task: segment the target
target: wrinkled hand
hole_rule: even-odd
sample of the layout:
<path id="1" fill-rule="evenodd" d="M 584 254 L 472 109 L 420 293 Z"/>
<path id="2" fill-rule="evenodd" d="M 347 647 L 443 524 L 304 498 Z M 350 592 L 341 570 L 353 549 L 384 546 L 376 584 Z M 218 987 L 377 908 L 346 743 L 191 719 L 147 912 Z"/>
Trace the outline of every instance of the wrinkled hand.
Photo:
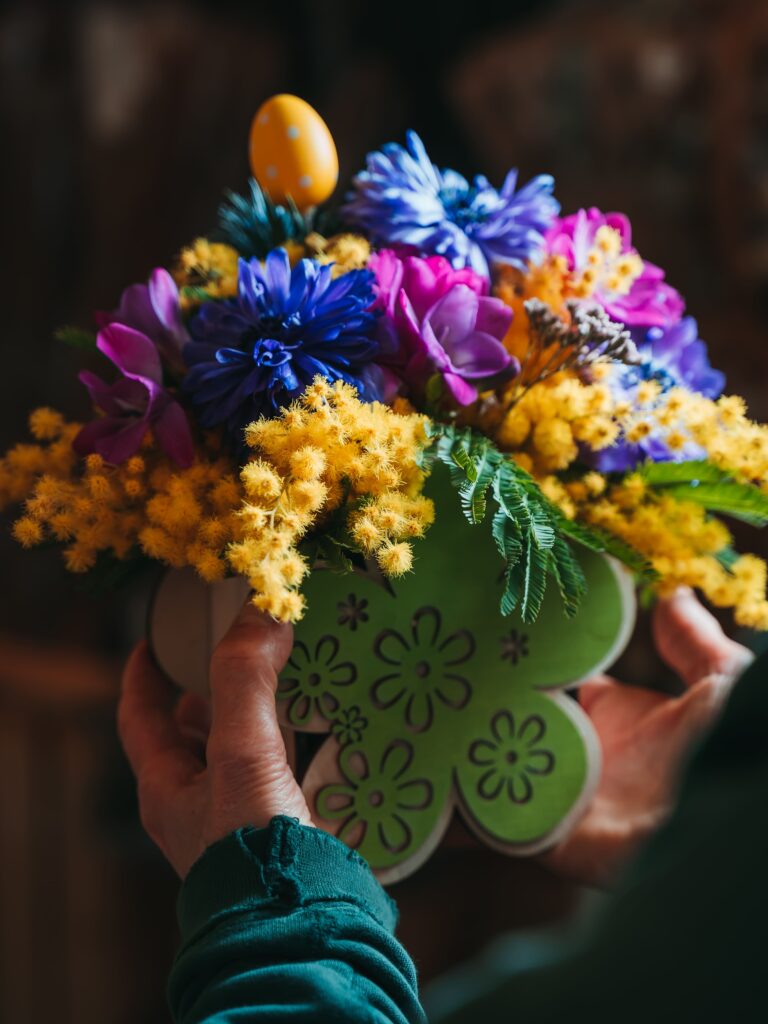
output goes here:
<path id="1" fill-rule="evenodd" d="M 247 605 L 214 652 L 210 669 L 211 700 L 187 692 L 176 701 L 172 685 L 153 663 L 145 643 L 138 645 L 126 666 L 117 718 L 120 738 L 137 779 L 141 820 L 146 830 L 182 879 L 208 846 L 241 826 L 264 827 L 274 815 L 285 814 L 298 818 L 303 824 L 312 825 L 306 802 L 290 768 L 275 711 L 277 676 L 288 658 L 292 644 L 292 627 L 278 624 Z"/>
<path id="2" fill-rule="evenodd" d="M 671 598 L 660 602 L 654 612 L 654 644 L 663 660 L 677 672 L 686 690 L 680 697 L 672 697 L 640 687 L 624 685 L 609 677 L 597 677 L 580 687 L 579 700 L 599 735 L 603 754 L 602 774 L 596 795 L 584 818 L 569 837 L 541 860 L 564 875 L 592 884 L 603 885 L 670 812 L 686 755 L 715 719 L 736 678 L 753 658 L 748 650 L 725 636 L 716 620 L 699 603 L 691 591 L 681 589 Z"/>

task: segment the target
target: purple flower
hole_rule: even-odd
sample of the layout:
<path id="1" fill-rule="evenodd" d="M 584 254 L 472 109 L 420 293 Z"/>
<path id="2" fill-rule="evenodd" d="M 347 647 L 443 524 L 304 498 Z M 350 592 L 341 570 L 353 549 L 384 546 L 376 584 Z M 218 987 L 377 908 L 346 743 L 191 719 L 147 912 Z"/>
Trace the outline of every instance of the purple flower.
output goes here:
<path id="1" fill-rule="evenodd" d="M 629 326 L 668 327 L 679 320 L 684 310 L 684 302 L 679 293 L 664 281 L 664 272 L 656 266 L 642 259 L 631 244 L 631 226 L 625 215 L 618 213 L 603 213 L 594 207 L 558 220 L 548 232 L 546 238 L 550 254 L 564 257 L 570 275 L 575 296 L 599 302 L 611 318 Z"/>
<path id="2" fill-rule="evenodd" d="M 95 317 L 98 327 L 105 327 L 115 322 L 139 331 L 154 342 L 169 369 L 178 373 L 185 370 L 181 352 L 189 337 L 182 319 L 177 285 L 168 271 L 163 268 L 156 268 L 151 274 L 147 284 L 134 284 L 123 290 L 118 308 L 112 313 L 97 313 Z"/>
<path id="3" fill-rule="evenodd" d="M 476 176 L 471 184 L 461 175 L 451 170 L 440 171 L 430 160 L 418 135 L 410 130 L 406 135 L 406 147 L 391 143 L 368 155 L 366 169 L 355 177 L 344 211 L 350 223 L 360 227 L 375 244 L 390 246 L 406 245 L 425 255 L 436 254 L 445 256 L 456 269 L 467 266 L 481 274 L 489 276 L 489 264 L 502 263 L 523 269 L 543 250 L 544 234 L 559 211 L 559 205 L 552 195 L 554 180 L 550 175 L 538 175 L 517 191 L 517 170 L 510 171 L 500 191 L 493 188 L 484 176 Z"/>
<path id="4" fill-rule="evenodd" d="M 642 359 L 641 365 L 615 370 L 612 387 L 618 399 L 637 405 L 636 395 L 638 386 L 644 381 L 653 380 L 662 386 L 662 395 L 674 387 L 680 386 L 713 399 L 721 395 L 725 382 L 724 374 L 710 366 L 706 344 L 699 339 L 697 323 L 692 317 L 686 317 L 668 328 L 635 329 L 631 333 Z M 594 452 L 588 452 L 586 458 L 590 465 L 603 472 L 627 472 L 644 460 L 657 461 L 682 461 L 706 457 L 704 451 L 692 441 L 673 452 L 665 442 L 665 430 L 657 426 L 641 443 L 633 444 L 621 439 L 609 448 Z"/>
<path id="5" fill-rule="evenodd" d="M 425 259 L 413 256 L 400 257 L 391 250 L 383 250 L 370 258 L 369 265 L 376 275 L 379 304 L 386 314 L 379 330 L 391 336 L 382 342 L 383 362 L 417 394 L 422 394 L 429 378 L 435 374 L 441 375 L 447 392 L 460 404 L 468 405 L 478 397 L 478 389 L 491 387 L 517 372 L 520 364 L 508 353 L 502 341 L 511 323 L 512 312 L 502 300 L 486 297 L 487 281 L 470 269 L 454 270 L 446 259 L 436 256 Z"/>
<path id="6" fill-rule="evenodd" d="M 145 334 L 119 323 L 113 323 L 99 331 L 97 346 L 117 367 L 123 376 L 110 385 L 89 371 L 83 371 L 78 377 L 89 391 L 92 401 L 105 415 L 85 425 L 75 439 L 73 446 L 79 454 L 99 453 L 109 463 L 119 464 L 137 452 L 147 431 L 151 429 L 160 448 L 179 466 L 188 466 L 195 460 L 191 433 L 185 412 L 176 400 L 162 387 L 162 368 L 157 348 Z"/>
<path id="7" fill-rule="evenodd" d="M 699 338 L 697 321 L 692 317 L 685 317 L 669 328 L 652 327 L 646 330 L 635 329 L 631 333 L 640 354 L 651 360 L 656 372 L 668 375 L 671 384 L 684 386 L 709 398 L 717 398 L 722 394 L 725 384 L 725 377 L 722 372 L 713 368 L 709 362 L 706 343 Z"/>

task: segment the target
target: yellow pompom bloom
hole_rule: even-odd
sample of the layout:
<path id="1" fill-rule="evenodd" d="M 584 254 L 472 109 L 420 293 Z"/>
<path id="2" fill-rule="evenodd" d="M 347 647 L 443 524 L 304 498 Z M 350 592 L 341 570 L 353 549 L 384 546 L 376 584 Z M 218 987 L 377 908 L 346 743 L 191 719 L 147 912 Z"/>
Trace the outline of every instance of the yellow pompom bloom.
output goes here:
<path id="1" fill-rule="evenodd" d="M 340 234 L 327 239 L 317 233 L 313 233 L 306 238 L 304 244 L 312 256 L 320 263 L 325 264 L 330 263 L 334 264 L 332 274 L 334 278 L 338 277 L 352 270 L 363 269 L 367 266 L 371 251 L 370 243 L 363 236 L 349 233 Z"/>
<path id="2" fill-rule="evenodd" d="M 198 238 L 191 246 L 182 250 L 172 274 L 180 290 L 180 301 L 182 309 L 187 310 L 198 304 L 206 296 L 213 299 L 224 299 L 237 295 L 238 267 L 238 252 L 227 244 L 211 242 L 204 238 Z M 198 290 L 204 292 L 205 296 L 199 294 Z"/>
<path id="3" fill-rule="evenodd" d="M 290 457 L 290 466 L 292 474 L 296 479 L 305 481 L 316 480 L 322 473 L 326 465 L 325 455 L 319 448 L 307 445 L 292 453 Z"/>
<path id="4" fill-rule="evenodd" d="M 385 532 L 375 524 L 368 515 L 357 514 L 350 517 L 350 531 L 355 542 L 366 552 L 372 552 L 385 541 Z"/>
<path id="5" fill-rule="evenodd" d="M 95 565 L 96 559 L 96 552 L 87 548 L 75 544 L 65 549 L 64 554 L 65 562 L 68 570 L 74 573 L 84 573 L 90 570 Z"/>
<path id="6" fill-rule="evenodd" d="M 65 423 L 63 416 L 58 411 L 42 406 L 31 413 L 29 419 L 29 428 L 32 435 L 37 441 L 48 441 L 56 439 L 61 436 Z"/>
<path id="7" fill-rule="evenodd" d="M 27 516 L 19 519 L 14 523 L 12 530 L 14 538 L 24 547 L 28 548 L 40 543 L 44 538 L 43 529 L 41 525 L 37 520 Z"/>
<path id="8" fill-rule="evenodd" d="M 512 450 L 519 448 L 524 444 L 530 434 L 531 426 L 531 421 L 524 409 L 515 407 L 504 417 L 496 435 L 496 440 L 503 449 Z"/>
<path id="9" fill-rule="evenodd" d="M 286 591 L 281 594 L 279 598 L 275 603 L 272 613 L 277 620 L 285 622 L 298 622 L 303 616 L 305 609 L 305 599 L 301 594 L 295 591 Z"/>
<path id="10" fill-rule="evenodd" d="M 411 570 L 413 563 L 413 551 L 411 545 L 405 542 L 394 544 L 386 544 L 377 551 L 376 556 L 379 565 L 385 575 L 395 577 L 400 576 Z"/>
<path id="11" fill-rule="evenodd" d="M 534 429 L 532 448 L 535 458 L 543 464 L 548 471 L 564 469 L 573 462 L 578 453 L 571 427 L 564 419 L 555 418 L 539 422 Z"/>
<path id="12" fill-rule="evenodd" d="M 317 478 L 305 480 L 300 479 L 290 483 L 286 488 L 285 495 L 287 505 L 300 512 L 312 513 L 321 508 L 327 496 L 328 490 L 327 485 Z"/>
<path id="13" fill-rule="evenodd" d="M 270 465 L 263 460 L 255 459 L 245 465 L 241 471 L 240 476 L 246 493 L 251 500 L 261 502 L 266 506 L 273 504 L 279 497 L 282 491 L 283 481 Z"/>
<path id="14" fill-rule="evenodd" d="M 282 561 L 279 565 L 279 571 L 282 578 L 287 585 L 291 587 L 298 586 L 309 571 L 309 566 L 304 558 L 295 553 L 289 553 Z"/>
<path id="15" fill-rule="evenodd" d="M 226 573 L 226 566 L 224 562 L 215 551 L 210 550 L 201 552 L 195 559 L 192 564 L 202 578 L 207 582 L 211 583 L 223 578 Z"/>

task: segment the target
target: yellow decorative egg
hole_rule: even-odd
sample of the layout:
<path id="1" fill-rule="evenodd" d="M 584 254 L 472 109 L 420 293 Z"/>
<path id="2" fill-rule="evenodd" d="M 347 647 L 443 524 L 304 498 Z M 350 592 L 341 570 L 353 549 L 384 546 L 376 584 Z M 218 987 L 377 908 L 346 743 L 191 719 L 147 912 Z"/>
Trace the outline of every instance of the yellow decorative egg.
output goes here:
<path id="1" fill-rule="evenodd" d="M 275 203 L 282 203 L 290 196 L 300 210 L 322 203 L 332 194 L 338 179 L 338 156 L 331 133 L 322 119 L 310 105 L 298 97 L 288 94 L 279 94 L 268 99 L 258 110 L 251 125 L 249 151 L 252 173 L 263 189 Z"/>

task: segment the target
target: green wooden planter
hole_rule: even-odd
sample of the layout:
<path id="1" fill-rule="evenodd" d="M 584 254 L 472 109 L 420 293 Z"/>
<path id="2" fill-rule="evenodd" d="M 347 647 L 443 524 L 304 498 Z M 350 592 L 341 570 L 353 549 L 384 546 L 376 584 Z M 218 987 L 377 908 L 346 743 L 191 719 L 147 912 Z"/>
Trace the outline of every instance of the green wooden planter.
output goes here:
<path id="1" fill-rule="evenodd" d="M 579 551 L 590 589 L 576 618 L 567 620 L 554 585 L 548 593 L 538 620 L 533 626 L 499 613 L 501 563 L 487 524 L 469 526 L 440 466 L 430 482 L 439 500 L 436 522 L 423 541 L 417 542 L 415 571 L 392 586 L 375 574 L 351 576 L 316 570 L 305 589 L 309 612 L 296 629 L 293 653 L 278 683 L 278 708 L 282 725 L 297 731 L 329 734 L 306 770 L 302 784 L 318 823 L 361 852 L 384 882 L 400 879 L 424 862 L 439 843 L 455 807 L 481 842 L 510 854 L 534 854 L 559 840 L 582 814 L 599 781 L 600 747 L 590 721 L 564 690 L 610 665 L 624 648 L 634 624 L 635 604 L 631 579 L 618 565 L 601 556 Z"/>
<path id="2" fill-rule="evenodd" d="M 296 628 L 294 648 L 278 684 L 278 712 L 292 752 L 291 733 L 312 733 L 321 746 L 297 768 L 316 821 L 362 853 L 384 883 L 403 878 L 423 863 L 439 843 L 455 808 L 482 843 L 513 856 L 535 854 L 562 838 L 584 812 L 600 776 L 600 748 L 590 721 L 565 690 L 609 666 L 624 648 L 635 622 L 635 598 L 630 576 L 613 561 L 580 549 L 579 556 L 588 580 L 588 593 L 576 618 L 567 620 L 556 588 L 551 585 L 535 626 L 499 613 L 502 565 L 487 524 L 468 525 L 442 466 L 429 481 L 439 514 L 424 540 L 416 542 L 416 570 L 392 586 L 377 573 L 343 575 L 316 569 L 305 587 L 309 611 Z M 209 653 L 230 624 L 247 593 L 246 581 L 233 579 L 208 587 L 191 570 L 169 571 L 158 589 L 150 616 L 150 638 L 158 661 L 173 679 L 187 688 L 206 691 Z"/>

